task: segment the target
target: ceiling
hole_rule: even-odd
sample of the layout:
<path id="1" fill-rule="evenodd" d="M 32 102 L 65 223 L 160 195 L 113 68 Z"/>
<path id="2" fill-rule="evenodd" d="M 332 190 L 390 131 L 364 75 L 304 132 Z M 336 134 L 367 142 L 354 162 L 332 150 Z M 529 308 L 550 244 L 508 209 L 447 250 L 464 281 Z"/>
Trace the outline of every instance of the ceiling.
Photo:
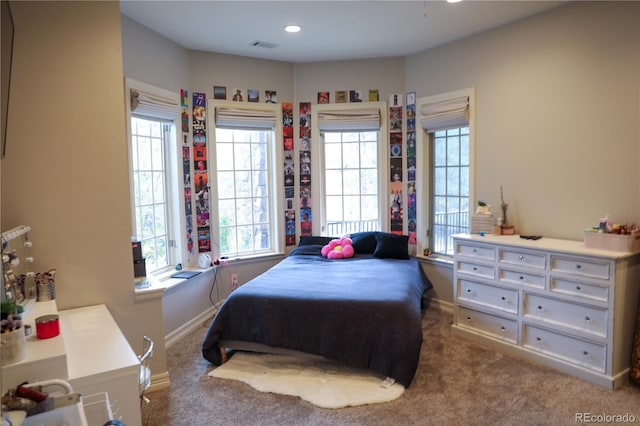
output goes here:
<path id="1" fill-rule="evenodd" d="M 530 16 L 561 5 L 566 1 L 501 1 L 467 0 L 457 3 L 448 3 L 444 1 L 352 1 L 348 0 L 316 1 L 309 0 L 295 1 L 232 1 L 210 0 L 188 1 L 148 0 L 144 1 L 122 0 L 120 8 L 123 14 L 188 49 L 206 51 L 296 63 L 403 56 L 415 53 Z M 283 28 L 288 23 L 302 26 L 302 31 L 294 34 L 286 33 Z"/>

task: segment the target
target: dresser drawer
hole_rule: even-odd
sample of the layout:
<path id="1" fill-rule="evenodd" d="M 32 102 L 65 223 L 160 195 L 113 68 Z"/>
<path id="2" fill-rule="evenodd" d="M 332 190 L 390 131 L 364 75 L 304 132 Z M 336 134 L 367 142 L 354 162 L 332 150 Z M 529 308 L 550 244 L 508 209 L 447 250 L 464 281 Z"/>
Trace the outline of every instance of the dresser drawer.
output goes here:
<path id="1" fill-rule="evenodd" d="M 456 244 L 456 255 L 460 255 L 489 261 L 494 261 L 496 257 L 495 256 L 495 247 L 488 247 L 480 245 L 469 244 L 462 242 Z"/>
<path id="2" fill-rule="evenodd" d="M 483 278 L 492 280 L 495 279 L 495 270 L 493 266 L 489 266 L 483 265 L 467 262 L 461 261 L 456 262 L 456 269 L 457 271 Z"/>
<path id="3" fill-rule="evenodd" d="M 517 344 L 517 323 L 516 321 L 477 311 L 461 306 L 457 306 L 457 325 L 462 327 L 471 328 L 481 332 L 511 343 Z"/>
<path id="4" fill-rule="evenodd" d="M 523 347 L 557 357 L 574 364 L 586 367 L 599 372 L 605 372 L 606 364 L 606 345 L 598 344 L 567 336 L 547 330 L 525 324 L 523 328 Z"/>
<path id="5" fill-rule="evenodd" d="M 551 277 L 550 282 L 550 290 L 553 292 L 585 299 L 598 301 L 607 302 L 609 298 L 609 286 L 599 286 L 565 279 L 556 277 Z"/>
<path id="6" fill-rule="evenodd" d="M 503 263 L 524 266 L 544 270 L 546 267 L 546 256 L 544 253 L 536 252 L 530 252 L 523 250 L 501 249 L 499 251 L 499 261 Z"/>
<path id="7" fill-rule="evenodd" d="M 501 310 L 508 313 L 517 314 L 518 310 L 518 291 L 514 289 L 507 289 L 466 280 L 458 279 L 457 299 Z"/>
<path id="8" fill-rule="evenodd" d="M 567 257 L 551 255 L 550 262 L 550 268 L 552 272 L 559 272 L 577 275 L 580 276 L 597 278 L 607 280 L 610 278 L 610 262 L 604 260 L 600 262 L 594 259 L 590 259 Z"/>
<path id="9" fill-rule="evenodd" d="M 607 333 L 607 328 L 608 310 L 602 309 L 567 302 L 531 294 L 525 292 L 524 299 L 523 314 L 525 318 L 530 318 L 563 327 L 586 333 L 595 336 L 606 337 Z"/>
<path id="10" fill-rule="evenodd" d="M 524 285 L 535 288 L 541 289 L 545 289 L 545 275 L 541 275 L 525 272 L 500 268 L 499 271 L 499 280 L 507 284 L 513 284 Z"/>

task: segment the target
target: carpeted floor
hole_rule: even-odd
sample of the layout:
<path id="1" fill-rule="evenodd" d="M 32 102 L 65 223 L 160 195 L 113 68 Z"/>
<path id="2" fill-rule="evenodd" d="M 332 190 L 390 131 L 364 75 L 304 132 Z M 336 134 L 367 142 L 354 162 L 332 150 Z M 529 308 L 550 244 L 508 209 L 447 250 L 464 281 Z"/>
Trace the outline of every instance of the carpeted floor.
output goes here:
<path id="1" fill-rule="evenodd" d="M 423 322 L 423 343 L 419 368 L 413 382 L 400 398 L 392 402 L 333 410 L 319 408 L 296 397 L 262 393 L 241 382 L 207 377 L 212 367 L 201 355 L 200 348 L 207 325 L 195 331 L 168 350 L 168 367 L 171 384 L 170 388 L 149 393 L 152 404 L 151 425 L 440 425 L 569 425 L 581 423 L 580 419 L 598 420 L 598 416 L 632 416 L 640 424 L 640 387 L 631 384 L 612 391 L 535 364 L 492 350 L 452 335 L 450 329 L 452 315 L 432 306 L 425 312 Z M 615 418 L 600 417 L 604 423 Z"/>

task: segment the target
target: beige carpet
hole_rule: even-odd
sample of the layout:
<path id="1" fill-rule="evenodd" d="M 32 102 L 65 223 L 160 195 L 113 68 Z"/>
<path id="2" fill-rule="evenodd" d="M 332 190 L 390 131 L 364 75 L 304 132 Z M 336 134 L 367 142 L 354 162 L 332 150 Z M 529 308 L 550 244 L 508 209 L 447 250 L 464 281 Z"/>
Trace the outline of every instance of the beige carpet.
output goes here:
<path id="1" fill-rule="evenodd" d="M 404 387 L 376 374 L 351 368 L 318 356 L 302 355 L 261 354 L 245 352 L 236 352 L 225 364 L 210 371 L 208 376 L 225 379 L 239 380 L 262 392 L 269 392 L 278 394 L 296 396 L 319 407 L 333 409 L 393 401 L 402 395 Z"/>
<path id="2" fill-rule="evenodd" d="M 167 350 L 167 363 L 171 387 L 149 393 L 152 409 L 151 424 L 160 426 L 269 425 L 337 426 L 350 425 L 376 426 L 473 425 L 486 426 L 537 425 L 577 425 L 576 416 L 582 413 L 635 416 L 636 424 L 640 424 L 640 386 L 628 385 L 613 391 L 539 365 L 528 362 L 471 342 L 451 333 L 452 314 L 432 306 L 425 312 L 423 320 L 423 342 L 418 371 L 414 380 L 401 396 L 391 402 L 334 409 L 320 408 L 297 397 L 260 392 L 239 381 L 208 377 L 213 366 L 202 357 L 201 348 L 208 322 Z"/>

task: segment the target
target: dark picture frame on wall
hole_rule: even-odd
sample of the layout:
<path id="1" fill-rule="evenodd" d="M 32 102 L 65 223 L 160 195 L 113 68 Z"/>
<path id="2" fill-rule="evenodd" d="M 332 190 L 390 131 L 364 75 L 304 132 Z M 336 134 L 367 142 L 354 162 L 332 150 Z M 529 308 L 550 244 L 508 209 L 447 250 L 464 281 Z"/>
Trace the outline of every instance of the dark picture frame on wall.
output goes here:
<path id="1" fill-rule="evenodd" d="M 13 51 L 14 24 L 9 2 L 4 0 L 0 2 L 1 7 L 0 11 L 1 25 L 1 46 L 0 50 L 1 58 L 1 69 L 0 73 L 1 79 L 1 87 L 0 91 L 2 96 L 1 103 L 1 125 L 0 134 L 2 146 L 1 156 L 4 158 L 6 154 L 7 134 L 9 111 L 10 85 L 11 81 L 11 74 Z"/>

